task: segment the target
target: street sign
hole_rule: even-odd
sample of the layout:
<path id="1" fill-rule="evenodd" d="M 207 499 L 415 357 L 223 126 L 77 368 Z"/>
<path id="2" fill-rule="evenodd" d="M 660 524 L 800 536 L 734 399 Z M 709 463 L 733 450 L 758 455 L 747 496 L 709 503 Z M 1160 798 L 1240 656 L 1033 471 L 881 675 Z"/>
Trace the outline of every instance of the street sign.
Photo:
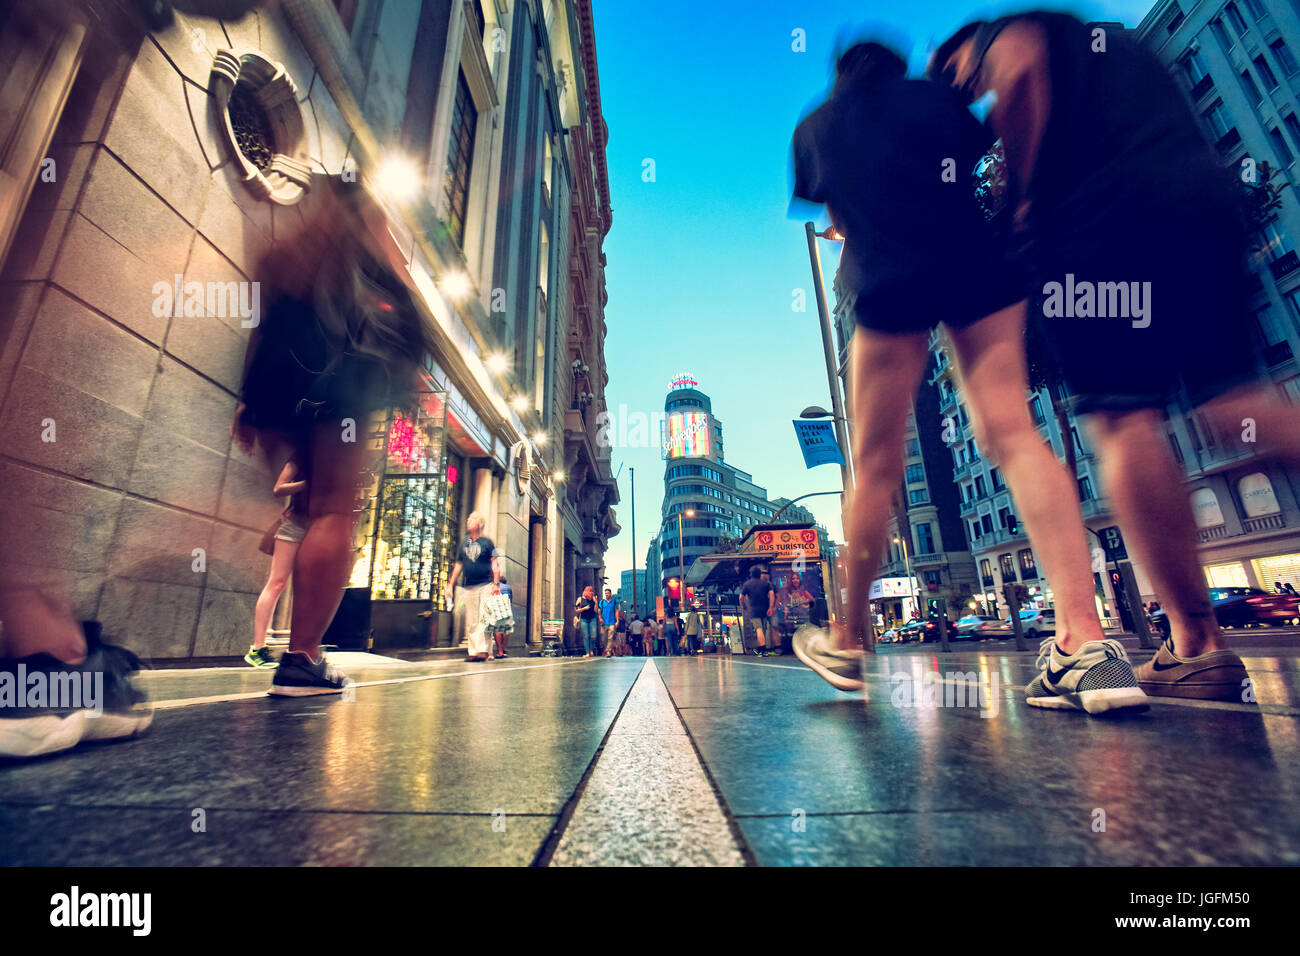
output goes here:
<path id="1" fill-rule="evenodd" d="M 807 468 L 830 463 L 844 465 L 844 459 L 836 439 L 833 424 L 830 420 L 794 420 L 793 422 Z"/>
<path id="2" fill-rule="evenodd" d="M 754 543 L 754 553 L 772 554 L 774 560 L 792 560 L 801 558 L 805 560 L 820 559 L 818 536 L 814 528 L 801 530 L 780 530 L 762 531 L 757 534 Z"/>
<path id="3" fill-rule="evenodd" d="M 1129 558 L 1118 526 L 1111 526 L 1102 529 L 1099 533 L 1108 561 L 1120 561 Z"/>

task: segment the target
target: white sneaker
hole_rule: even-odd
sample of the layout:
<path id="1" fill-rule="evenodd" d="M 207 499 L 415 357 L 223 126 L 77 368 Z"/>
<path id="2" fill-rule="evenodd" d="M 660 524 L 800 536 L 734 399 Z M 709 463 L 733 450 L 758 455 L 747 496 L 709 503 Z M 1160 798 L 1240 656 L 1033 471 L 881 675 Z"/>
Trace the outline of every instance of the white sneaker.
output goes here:
<path id="1" fill-rule="evenodd" d="M 848 691 L 860 691 L 866 687 L 860 673 L 865 652 L 854 649 L 847 650 L 836 647 L 827 629 L 804 625 L 795 632 L 792 642 L 794 652 L 801 661 L 839 690 Z"/>
<path id="2" fill-rule="evenodd" d="M 1114 639 L 1086 642 L 1074 655 L 1064 656 L 1052 637 L 1042 642 L 1037 663 L 1040 672 L 1026 688 L 1026 702 L 1031 706 L 1058 709 L 1078 709 L 1093 715 L 1117 711 L 1137 712 L 1149 709 L 1148 700 L 1139 683 L 1122 643 Z"/>

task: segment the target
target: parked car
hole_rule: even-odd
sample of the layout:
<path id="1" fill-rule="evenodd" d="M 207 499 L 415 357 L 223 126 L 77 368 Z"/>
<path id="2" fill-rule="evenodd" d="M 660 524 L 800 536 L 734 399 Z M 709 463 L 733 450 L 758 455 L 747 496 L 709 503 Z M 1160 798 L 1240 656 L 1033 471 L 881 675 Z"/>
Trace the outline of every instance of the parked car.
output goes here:
<path id="1" fill-rule="evenodd" d="M 1300 622 L 1300 598 L 1290 595 L 1272 594 L 1259 588 L 1245 587 L 1220 587 L 1208 589 L 1219 627 L 1241 627 L 1266 624 L 1277 626 Z M 1170 627 L 1165 611 L 1161 609 L 1149 614 L 1152 629 L 1163 637 L 1169 637 Z"/>
<path id="2" fill-rule="evenodd" d="M 1012 633 L 1009 621 L 994 616 L 970 614 L 959 619 L 954 627 L 955 637 L 959 639 L 966 638 L 979 640 L 1004 637 Z"/>
<path id="3" fill-rule="evenodd" d="M 924 633 L 929 632 L 934 634 L 937 641 L 937 626 L 932 622 L 914 620 L 898 628 L 896 640 L 901 643 L 906 643 L 922 641 Z"/>
<path id="4" fill-rule="evenodd" d="M 1021 608 L 1020 617 L 1022 629 L 1027 639 L 1031 640 L 1038 640 L 1055 634 L 1055 618 L 1053 609 Z M 1011 621 L 1009 617 L 1003 621 L 1011 633 Z"/>

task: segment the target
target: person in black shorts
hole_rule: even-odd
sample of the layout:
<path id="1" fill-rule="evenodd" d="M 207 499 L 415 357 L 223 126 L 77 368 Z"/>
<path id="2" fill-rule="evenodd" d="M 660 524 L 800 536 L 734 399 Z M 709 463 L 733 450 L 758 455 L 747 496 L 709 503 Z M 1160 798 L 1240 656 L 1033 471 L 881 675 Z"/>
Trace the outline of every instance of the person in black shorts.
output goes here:
<path id="1" fill-rule="evenodd" d="M 1221 434 L 1240 434 L 1249 420 L 1258 432 L 1259 445 L 1300 462 L 1300 425 L 1295 410 L 1258 385 L 1251 343 L 1245 263 L 1249 236 L 1232 171 L 1225 170 L 1173 80 L 1155 55 L 1124 35 L 1056 13 L 1032 12 L 963 27 L 936 50 L 928 70 L 969 100 L 992 91 L 997 96 L 986 125 L 1004 141 L 1013 227 L 1031 269 L 1030 293 L 1044 342 L 1088 420 L 1107 496 L 1132 550 L 1145 568 L 1171 622 L 1170 640 L 1137 673 L 1147 694 L 1241 701 L 1247 675 L 1239 657 L 1226 650 L 1197 557 L 1196 528 L 1180 466 L 1168 446 L 1162 410 L 1175 401 L 1197 408 Z M 1117 282 L 1141 293 L 1141 309 L 1126 310 Z M 1090 284 L 1097 294 L 1091 307 L 1066 291 Z M 1052 680 L 1030 690 L 1054 705 Z M 1106 317 L 1098 316 L 1102 283 L 1109 283 Z"/>
<path id="2" fill-rule="evenodd" d="M 972 178 L 977 163 L 992 144 L 988 134 L 951 89 L 929 81 L 906 79 L 904 59 L 880 43 L 859 43 L 837 59 L 835 84 L 828 100 L 799 124 L 794 139 L 795 197 L 825 206 L 837 231 L 846 239 L 840 262 L 841 281 L 855 298 L 850 376 L 856 482 L 846 532 L 852 547 L 847 564 L 850 595 L 845 626 L 832 632 L 808 628 L 795 637 L 794 650 L 801 660 L 839 689 L 861 690 L 861 647 L 874 652 L 867 602 L 867 588 L 882 560 L 891 500 L 902 480 L 906 417 L 927 364 L 929 332 L 941 322 L 951 337 L 979 447 L 1001 467 L 1056 596 L 1058 629 L 1086 640 L 1103 640 L 1093 598 L 1094 586 L 1074 480 L 1038 436 L 1027 407 L 1024 282 L 975 201 Z M 1094 699 L 1094 707 L 1117 706 L 1143 697 L 1134 680 L 1131 687 Z"/>

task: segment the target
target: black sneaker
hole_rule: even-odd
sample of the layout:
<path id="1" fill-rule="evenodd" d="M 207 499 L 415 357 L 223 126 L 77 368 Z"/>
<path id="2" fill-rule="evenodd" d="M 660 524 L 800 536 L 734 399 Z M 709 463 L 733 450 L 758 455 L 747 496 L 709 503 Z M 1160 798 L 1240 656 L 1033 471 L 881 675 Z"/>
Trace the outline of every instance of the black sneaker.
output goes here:
<path id="1" fill-rule="evenodd" d="M 303 652 L 286 652 L 281 659 L 268 693 L 272 695 L 296 697 L 341 693 L 354 682 L 327 661 L 326 656 L 322 652 L 319 661 L 314 662 Z"/>
<path id="2" fill-rule="evenodd" d="M 129 676 L 145 665 L 128 649 L 101 642 L 97 622 L 83 624 L 87 642 L 86 661 L 73 666 L 41 652 L 21 659 L 0 660 L 0 757 L 34 757 L 69 749 L 84 741 L 128 738 L 143 732 L 152 723 L 153 713 L 144 693 L 130 683 Z"/>

